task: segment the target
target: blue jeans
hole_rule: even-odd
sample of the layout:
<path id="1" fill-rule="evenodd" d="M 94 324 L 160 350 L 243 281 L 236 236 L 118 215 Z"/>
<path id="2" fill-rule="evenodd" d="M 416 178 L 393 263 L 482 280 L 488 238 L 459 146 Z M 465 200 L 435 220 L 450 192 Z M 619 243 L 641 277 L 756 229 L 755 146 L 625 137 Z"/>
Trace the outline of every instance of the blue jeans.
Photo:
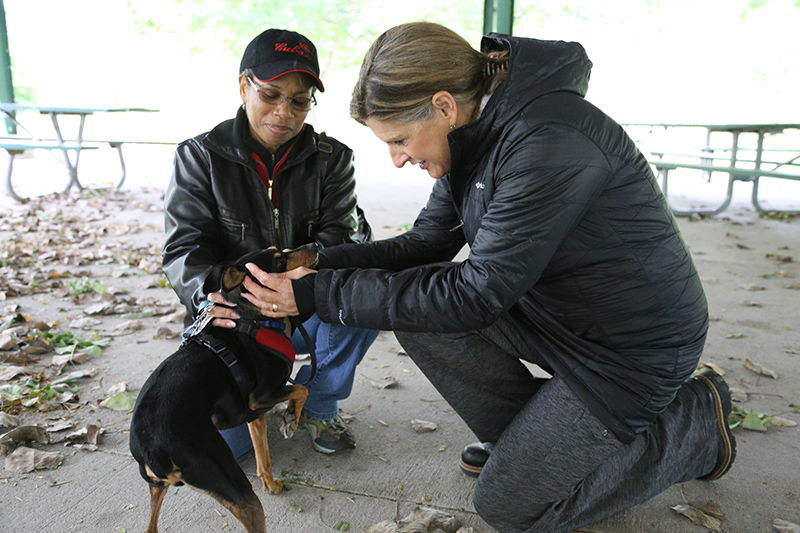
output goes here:
<path id="1" fill-rule="evenodd" d="M 339 409 L 338 402 L 351 394 L 356 367 L 377 337 L 379 331 L 325 323 L 315 314 L 302 324 L 310 338 L 314 341 L 317 360 L 317 373 L 313 380 L 306 384 L 309 394 L 302 412 L 312 418 L 326 420 L 336 418 Z M 247 426 L 243 425 L 220 432 L 233 452 L 238 462 L 244 459 L 253 451 L 251 440 Z M 308 347 L 299 331 L 295 331 L 290 339 L 297 354 L 309 353 Z M 304 365 L 299 369 L 295 378 L 297 383 L 304 384 L 311 372 L 311 365 Z"/>

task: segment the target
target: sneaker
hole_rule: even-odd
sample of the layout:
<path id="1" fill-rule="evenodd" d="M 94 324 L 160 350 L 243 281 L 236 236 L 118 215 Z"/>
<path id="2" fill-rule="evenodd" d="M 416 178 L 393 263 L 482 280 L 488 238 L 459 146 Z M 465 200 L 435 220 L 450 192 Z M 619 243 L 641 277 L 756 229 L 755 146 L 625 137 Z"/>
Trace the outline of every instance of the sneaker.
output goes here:
<path id="1" fill-rule="evenodd" d="M 330 420 L 322 420 L 309 417 L 302 412 L 298 426 L 309 431 L 314 448 L 319 452 L 327 454 L 332 454 L 342 450 L 353 449 L 356 445 L 353 434 L 340 415 Z"/>
<path id="2" fill-rule="evenodd" d="M 703 480 L 714 480 L 718 479 L 728 472 L 734 461 L 736 454 L 736 442 L 728 423 L 728 418 L 732 409 L 731 396 L 728 385 L 720 375 L 712 370 L 706 370 L 693 378 L 707 387 L 714 405 L 720 440 L 720 446 L 715 467 L 708 475 L 697 478 Z"/>
<path id="3" fill-rule="evenodd" d="M 483 443 L 473 443 L 463 448 L 459 465 L 462 472 L 468 476 L 473 477 L 478 477 L 490 455 L 494 444 L 488 442 Z"/>

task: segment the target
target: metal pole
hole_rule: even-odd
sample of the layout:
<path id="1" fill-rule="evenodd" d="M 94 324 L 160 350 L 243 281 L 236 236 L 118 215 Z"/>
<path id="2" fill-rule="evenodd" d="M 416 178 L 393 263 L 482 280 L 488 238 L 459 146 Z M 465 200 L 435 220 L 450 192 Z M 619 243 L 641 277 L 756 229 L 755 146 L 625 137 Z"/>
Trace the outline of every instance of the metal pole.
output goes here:
<path id="1" fill-rule="evenodd" d="M 498 33 L 512 35 L 513 15 L 514 0 L 484 0 L 484 34 L 495 32 Z"/>
<path id="2" fill-rule="evenodd" d="M 0 101 L 10 103 L 14 103 L 14 89 L 12 77 L 5 12 L 3 0 L 0 0 Z M 5 129 L 8 134 L 16 134 L 16 124 L 8 117 L 4 117 Z"/>

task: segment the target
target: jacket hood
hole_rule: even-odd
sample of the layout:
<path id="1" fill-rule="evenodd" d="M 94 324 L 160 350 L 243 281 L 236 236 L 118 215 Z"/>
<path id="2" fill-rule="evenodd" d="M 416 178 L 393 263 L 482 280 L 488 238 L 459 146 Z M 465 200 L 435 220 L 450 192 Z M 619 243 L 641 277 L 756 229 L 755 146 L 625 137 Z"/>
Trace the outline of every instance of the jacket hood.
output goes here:
<path id="1" fill-rule="evenodd" d="M 482 38 L 481 51 L 486 53 L 508 49 L 510 53 L 509 73 L 506 82 L 498 89 L 494 105 L 499 111 L 503 110 L 512 113 L 536 98 L 554 91 L 566 91 L 585 96 L 587 92 L 592 64 L 582 46 L 578 42 L 550 41 L 514 37 L 497 34 L 490 34 Z"/>
<path id="2" fill-rule="evenodd" d="M 449 134 L 451 141 L 452 170 L 461 163 L 469 166 L 469 161 L 459 161 L 462 157 L 475 161 L 490 148 L 506 124 L 516 118 L 522 109 L 541 96 L 558 91 L 566 91 L 584 97 L 587 92 L 592 64 L 582 46 L 578 42 L 550 41 L 516 37 L 492 33 L 482 38 L 481 52 L 509 50 L 510 54 L 507 79 L 494 92 L 478 120 Z"/>

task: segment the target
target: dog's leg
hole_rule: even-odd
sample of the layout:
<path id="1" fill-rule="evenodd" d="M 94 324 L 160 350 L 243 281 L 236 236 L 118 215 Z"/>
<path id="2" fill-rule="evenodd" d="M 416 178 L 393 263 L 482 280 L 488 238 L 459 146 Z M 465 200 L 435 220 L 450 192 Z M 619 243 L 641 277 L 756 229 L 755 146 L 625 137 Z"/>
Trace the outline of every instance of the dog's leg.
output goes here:
<path id="1" fill-rule="evenodd" d="M 308 394 L 307 389 L 301 385 L 294 385 L 294 391 L 288 396 L 289 403 L 285 411 L 283 411 L 283 423 L 281 427 L 281 431 L 286 439 L 293 436 L 299 422 L 300 415 Z"/>
<path id="2" fill-rule="evenodd" d="M 252 422 L 248 423 L 248 425 L 254 449 L 257 466 L 257 474 L 261 479 L 265 490 L 267 489 L 273 493 L 277 494 L 282 491 L 282 482 L 279 480 L 275 480 L 272 474 L 272 468 L 267 437 L 267 432 L 266 411 Z"/>
<path id="3" fill-rule="evenodd" d="M 267 533 L 264 511 L 260 501 L 252 491 L 244 497 L 248 502 L 238 505 L 219 495 L 208 493 L 213 497 L 236 517 L 242 524 L 248 533 Z"/>
<path id="4" fill-rule="evenodd" d="M 160 486 L 150 484 L 150 496 L 151 502 L 149 523 L 145 533 L 158 533 L 157 524 L 161 508 L 168 486 L 167 484 L 163 483 Z"/>

